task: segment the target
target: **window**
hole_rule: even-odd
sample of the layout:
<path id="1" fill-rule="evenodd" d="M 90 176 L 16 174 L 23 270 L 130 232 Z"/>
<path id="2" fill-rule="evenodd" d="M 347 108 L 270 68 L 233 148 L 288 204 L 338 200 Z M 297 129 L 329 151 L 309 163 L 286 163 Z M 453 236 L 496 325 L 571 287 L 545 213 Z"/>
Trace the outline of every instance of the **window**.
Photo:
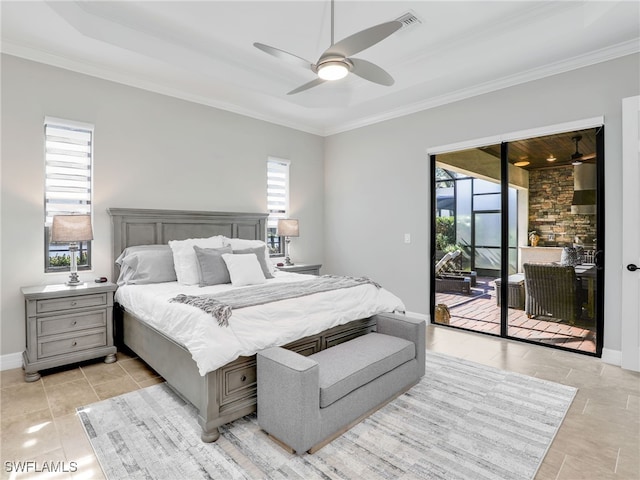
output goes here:
<path id="1" fill-rule="evenodd" d="M 288 218 L 289 214 L 289 161 L 270 157 L 267 161 L 267 207 L 269 214 L 267 221 L 267 243 L 271 256 L 284 256 L 282 237 L 277 236 L 277 228 L 278 220 L 282 218 Z"/>
<path id="2" fill-rule="evenodd" d="M 54 216 L 58 214 L 92 214 L 92 206 L 93 126 L 70 121 L 46 117 L 44 125 L 45 137 L 45 272 L 69 271 L 70 267 L 69 244 L 51 243 L 49 232 Z M 77 262 L 79 270 L 91 269 L 91 242 L 79 242 Z"/>

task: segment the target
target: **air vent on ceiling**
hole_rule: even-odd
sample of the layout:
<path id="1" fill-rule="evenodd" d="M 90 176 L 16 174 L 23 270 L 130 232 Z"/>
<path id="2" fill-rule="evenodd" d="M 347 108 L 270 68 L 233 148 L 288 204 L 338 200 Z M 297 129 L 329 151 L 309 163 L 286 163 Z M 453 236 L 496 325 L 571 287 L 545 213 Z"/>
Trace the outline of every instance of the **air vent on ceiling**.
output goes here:
<path id="1" fill-rule="evenodd" d="M 399 31 L 403 31 L 409 29 L 410 27 L 414 27 L 422 23 L 422 22 L 413 11 L 409 10 L 404 14 L 397 18 L 396 20 L 402 23 L 403 25 Z"/>

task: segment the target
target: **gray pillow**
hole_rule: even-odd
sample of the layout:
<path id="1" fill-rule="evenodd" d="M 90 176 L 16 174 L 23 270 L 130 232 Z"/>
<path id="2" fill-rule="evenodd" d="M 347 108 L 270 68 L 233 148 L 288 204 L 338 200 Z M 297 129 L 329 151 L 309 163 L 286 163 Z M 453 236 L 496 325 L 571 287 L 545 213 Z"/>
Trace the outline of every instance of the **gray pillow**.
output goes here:
<path id="1" fill-rule="evenodd" d="M 262 247 L 258 247 L 238 250 L 233 250 L 233 254 L 255 254 L 258 260 L 265 277 L 265 278 L 269 279 L 274 278 L 266 262 L 265 253 L 266 246 Z"/>
<path id="2" fill-rule="evenodd" d="M 172 251 L 168 245 L 140 245 L 126 248 L 118 258 L 115 263 L 120 266 L 120 273 L 117 282 L 119 286 L 130 284 L 147 284 L 177 281 L 173 260 L 173 255 Z"/>
<path id="3" fill-rule="evenodd" d="M 231 283 L 230 275 L 226 265 L 221 255 L 227 253 L 232 254 L 232 247 L 210 248 L 204 248 L 193 246 L 196 256 L 198 269 L 199 283 L 200 287 L 212 285 Z"/>

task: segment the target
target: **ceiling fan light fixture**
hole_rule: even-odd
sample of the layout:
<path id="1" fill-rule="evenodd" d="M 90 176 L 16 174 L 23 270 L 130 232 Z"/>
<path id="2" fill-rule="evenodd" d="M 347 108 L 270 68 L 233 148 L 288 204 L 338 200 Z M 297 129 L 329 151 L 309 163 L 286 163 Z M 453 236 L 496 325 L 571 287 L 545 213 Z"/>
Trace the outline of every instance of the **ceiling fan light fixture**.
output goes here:
<path id="1" fill-rule="evenodd" d="M 556 157 L 551 154 L 546 160 L 549 162 L 554 162 L 556 159 Z"/>
<path id="2" fill-rule="evenodd" d="M 349 68 L 344 62 L 338 61 L 328 61 L 318 66 L 317 74 L 322 80 L 332 81 L 341 79 L 347 76 L 349 72 Z"/>

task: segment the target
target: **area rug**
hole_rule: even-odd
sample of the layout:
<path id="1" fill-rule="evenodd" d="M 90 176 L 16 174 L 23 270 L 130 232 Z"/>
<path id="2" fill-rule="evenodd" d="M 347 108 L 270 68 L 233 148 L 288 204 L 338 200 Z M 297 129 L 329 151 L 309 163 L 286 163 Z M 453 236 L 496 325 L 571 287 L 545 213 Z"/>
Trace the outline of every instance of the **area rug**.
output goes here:
<path id="1" fill-rule="evenodd" d="M 78 409 L 79 416 L 107 478 L 112 479 L 307 479 L 533 479 L 576 393 L 575 388 L 493 368 L 449 356 L 427 352 L 425 376 L 417 385 L 314 454 L 292 455 L 273 442 L 258 426 L 255 415 L 249 415 L 223 427 L 219 441 L 209 444 L 201 442 L 196 409 L 178 396 L 165 384 L 160 384 L 86 406 Z"/>

